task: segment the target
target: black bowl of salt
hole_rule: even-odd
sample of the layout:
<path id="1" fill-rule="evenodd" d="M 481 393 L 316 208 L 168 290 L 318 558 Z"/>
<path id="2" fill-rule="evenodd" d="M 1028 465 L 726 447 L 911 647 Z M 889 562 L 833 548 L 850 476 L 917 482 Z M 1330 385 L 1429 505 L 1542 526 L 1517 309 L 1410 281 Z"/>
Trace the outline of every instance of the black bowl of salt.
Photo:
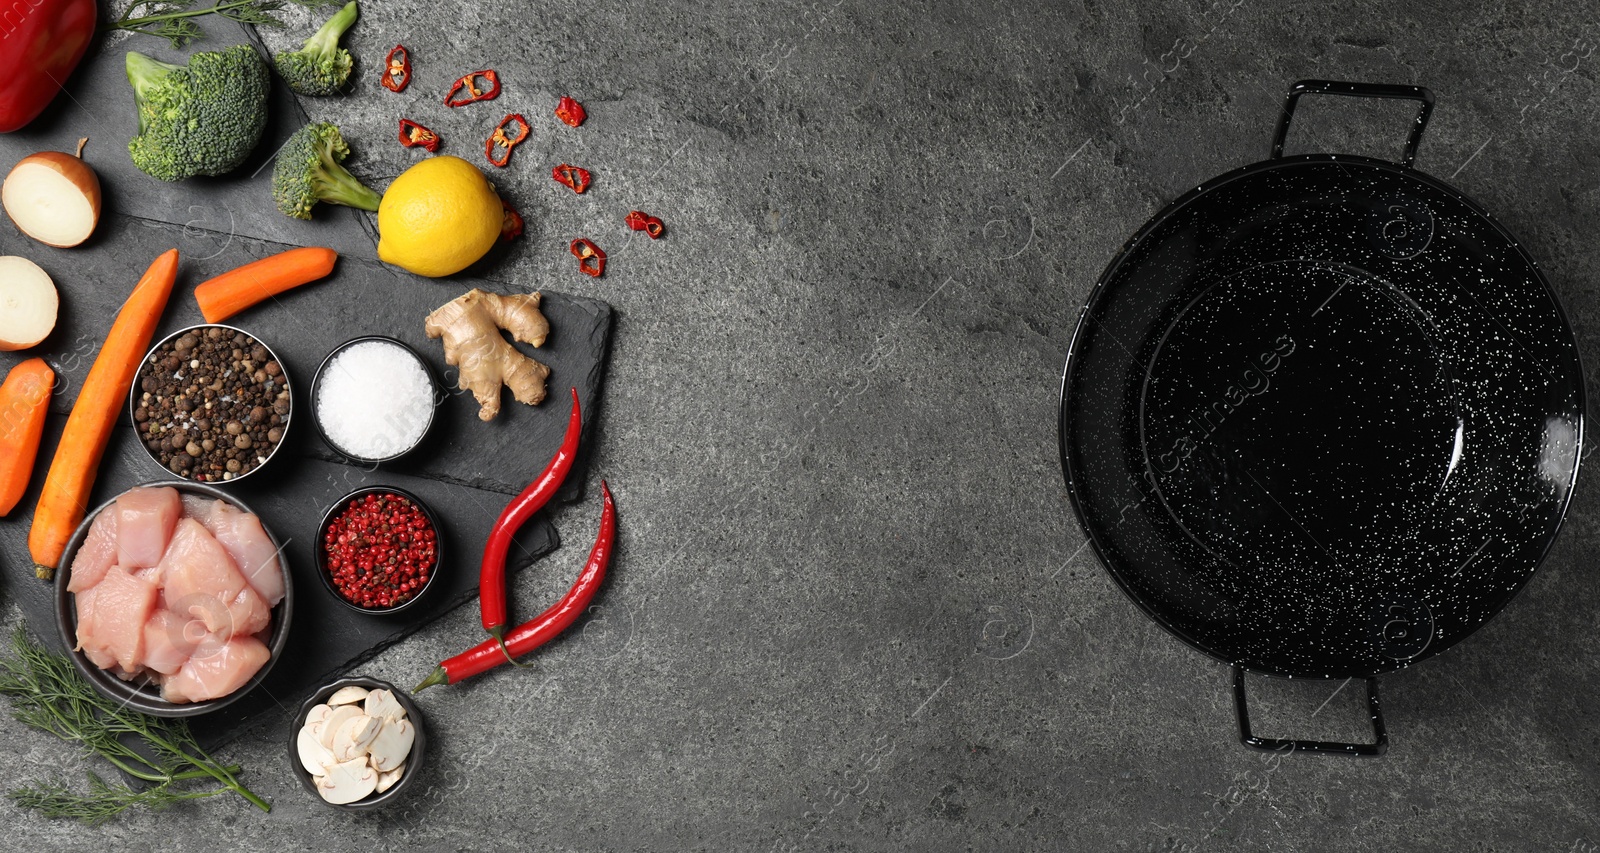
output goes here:
<path id="1" fill-rule="evenodd" d="M 431 426 L 441 396 L 438 382 L 424 359 L 412 347 L 390 336 L 370 335 L 349 340 L 334 348 L 320 364 L 312 386 L 312 421 L 320 436 L 332 449 L 354 462 L 374 465 L 399 459 L 421 444 Z"/>

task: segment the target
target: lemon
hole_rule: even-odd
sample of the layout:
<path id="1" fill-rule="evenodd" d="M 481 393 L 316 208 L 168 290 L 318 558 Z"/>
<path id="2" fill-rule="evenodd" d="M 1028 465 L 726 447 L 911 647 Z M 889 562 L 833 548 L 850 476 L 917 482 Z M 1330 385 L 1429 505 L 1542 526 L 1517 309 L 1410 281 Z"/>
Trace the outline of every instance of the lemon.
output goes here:
<path id="1" fill-rule="evenodd" d="M 440 156 L 421 161 L 398 176 L 386 190 L 378 210 L 379 259 L 422 276 L 437 277 L 454 274 L 482 258 L 500 237 L 504 209 L 498 196 L 482 172 L 474 165 L 458 157 Z"/>

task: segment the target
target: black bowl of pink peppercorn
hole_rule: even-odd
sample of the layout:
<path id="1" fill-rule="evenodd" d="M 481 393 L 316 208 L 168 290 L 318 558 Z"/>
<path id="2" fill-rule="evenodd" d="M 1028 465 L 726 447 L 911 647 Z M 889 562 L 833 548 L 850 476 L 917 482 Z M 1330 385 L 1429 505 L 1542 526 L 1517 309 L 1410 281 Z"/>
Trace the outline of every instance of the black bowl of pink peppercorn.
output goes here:
<path id="1" fill-rule="evenodd" d="M 315 552 L 319 577 L 336 600 L 359 613 L 389 616 L 411 608 L 424 598 L 436 582 L 442 561 L 440 526 L 432 510 L 414 494 L 392 486 L 371 486 L 358 489 L 335 502 L 324 515 L 318 530 Z"/>

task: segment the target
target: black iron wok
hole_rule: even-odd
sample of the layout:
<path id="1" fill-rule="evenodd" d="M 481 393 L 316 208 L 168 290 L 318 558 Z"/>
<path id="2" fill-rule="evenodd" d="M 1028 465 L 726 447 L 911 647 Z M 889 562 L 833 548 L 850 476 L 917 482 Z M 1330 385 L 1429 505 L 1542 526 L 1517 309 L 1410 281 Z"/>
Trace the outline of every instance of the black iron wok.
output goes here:
<path id="1" fill-rule="evenodd" d="M 1459 191 L 1411 166 L 1434 104 L 1431 92 L 1418 87 L 1303 80 L 1290 88 L 1268 159 L 1220 176 L 1177 199 L 1141 229 L 1108 266 L 1088 300 L 1072 339 L 1063 377 L 1060 444 L 1070 499 L 1091 545 L 1118 584 L 1150 618 L 1191 646 L 1232 666 L 1241 740 L 1255 747 L 1378 756 L 1388 747 L 1374 676 L 1411 666 L 1461 641 L 1502 610 L 1534 574 L 1561 526 L 1577 476 L 1583 434 L 1584 388 L 1576 343 L 1561 307 L 1536 263 L 1502 225 Z M 1249 729 L 1244 672 L 1296 678 L 1365 679 L 1375 740 L 1356 744 L 1259 737 Z M 1296 105 L 1303 93 L 1410 99 L 1422 104 L 1400 163 L 1357 156 L 1281 153 Z"/>

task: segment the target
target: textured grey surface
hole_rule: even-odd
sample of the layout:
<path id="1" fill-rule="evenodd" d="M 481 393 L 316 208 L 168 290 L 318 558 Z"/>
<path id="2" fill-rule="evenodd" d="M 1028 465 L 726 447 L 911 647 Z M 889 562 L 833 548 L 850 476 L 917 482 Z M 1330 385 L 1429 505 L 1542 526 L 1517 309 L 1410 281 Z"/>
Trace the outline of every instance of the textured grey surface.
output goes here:
<path id="1" fill-rule="evenodd" d="M 516 107 L 535 120 L 537 134 L 499 181 L 530 215 L 530 237 L 487 276 L 603 298 L 620 309 L 591 477 L 609 477 L 621 510 L 622 541 L 602 613 L 541 655 L 539 667 L 421 696 L 431 734 L 428 785 L 399 809 L 376 816 L 335 815 L 304 795 L 284 767 L 285 723 L 264 724 L 226 752 L 276 806 L 269 816 L 220 800 L 89 830 L 0 809 L 18 836 L 59 848 L 497 849 L 514 840 L 538 850 L 1593 850 L 1600 842 L 1600 594 L 1591 564 L 1600 545 L 1593 472 L 1581 480 L 1568 525 L 1545 566 L 1504 614 L 1451 652 L 1383 681 L 1394 748 L 1377 762 L 1260 756 L 1236 745 L 1224 670 L 1151 626 L 1097 567 L 1065 502 L 1055 446 L 1056 395 L 1068 334 L 1089 287 L 1124 239 L 1167 201 L 1216 173 L 1264 157 L 1284 88 L 1300 76 L 1383 80 L 1432 86 L 1441 102 L 1417 164 L 1495 211 L 1544 264 L 1594 364 L 1600 269 L 1595 27 L 1584 3 L 908 3 L 591 4 L 507 9 L 405 0 L 369 6 L 353 34 L 363 78 L 350 98 L 305 103 L 311 116 L 338 119 L 362 152 L 355 168 L 377 181 L 410 159 L 388 141 L 402 109 L 472 156 L 484 125 Z M 1304 103 L 1290 148 L 1396 155 L 1409 108 L 1323 100 Z M 1267 733 L 1359 737 L 1356 690 L 1253 680 L 1258 726 Z M 480 630 L 466 607 L 363 668 L 375 676 L 406 683 Z M 551 599 L 577 570 L 599 511 L 589 500 L 557 517 L 565 547 L 516 583 L 522 602 Z M 4 721 L 5 781 L 77 767 L 71 749 Z M 450 77 L 485 64 L 504 72 L 508 94 L 472 114 L 435 108 Z M 415 49 L 418 79 L 403 97 L 378 90 L 370 75 L 396 40 Z M 613 257 L 604 280 L 577 277 L 563 244 L 578 232 L 592 235 Z M 666 241 L 628 240 L 619 216 L 632 206 L 660 214 L 672 230 Z M 546 176 L 564 158 L 596 171 L 596 187 L 577 199 Z M 560 93 L 586 101 L 591 122 L 575 133 L 544 119 Z M 263 34 L 274 47 L 303 38 L 304 31 Z"/>

